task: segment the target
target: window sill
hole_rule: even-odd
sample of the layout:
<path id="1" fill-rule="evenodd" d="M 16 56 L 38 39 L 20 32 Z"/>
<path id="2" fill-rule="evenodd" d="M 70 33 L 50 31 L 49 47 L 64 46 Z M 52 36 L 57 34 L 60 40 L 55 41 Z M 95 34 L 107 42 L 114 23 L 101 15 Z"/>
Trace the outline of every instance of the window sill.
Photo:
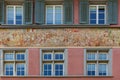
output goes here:
<path id="1" fill-rule="evenodd" d="M 3 24 L 5 25 L 0 25 L 0 29 L 31 29 L 29 28 L 34 29 L 46 29 L 59 28 L 110 28 L 110 25 L 107 24 L 103 25 L 97 25 L 83 24 L 68 24 L 54 25 L 45 25 L 47 24 L 39 25 L 35 24 L 25 25 L 7 25 Z M 115 27 L 114 26 L 114 28 L 115 28 Z"/>
<path id="2" fill-rule="evenodd" d="M 86 76 L 80 75 L 76 75 L 62 76 L 44 76 L 34 75 L 31 75 L 27 76 L 0 76 L 2 78 L 19 78 L 17 77 L 22 78 L 113 78 L 113 76 Z"/>

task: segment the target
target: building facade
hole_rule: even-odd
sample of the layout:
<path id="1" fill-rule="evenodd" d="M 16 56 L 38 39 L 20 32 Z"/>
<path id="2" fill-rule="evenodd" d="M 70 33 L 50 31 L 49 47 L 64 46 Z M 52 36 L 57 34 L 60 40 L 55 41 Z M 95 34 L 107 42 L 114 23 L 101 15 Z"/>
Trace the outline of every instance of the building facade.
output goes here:
<path id="1" fill-rule="evenodd" d="M 120 24 L 120 0 L 0 0 L 0 80 L 46 80 L 77 80 L 81 79 L 82 80 L 119 80 L 120 78 L 119 64 L 120 50 L 119 45 L 120 47 L 120 28 L 119 30 Z"/>

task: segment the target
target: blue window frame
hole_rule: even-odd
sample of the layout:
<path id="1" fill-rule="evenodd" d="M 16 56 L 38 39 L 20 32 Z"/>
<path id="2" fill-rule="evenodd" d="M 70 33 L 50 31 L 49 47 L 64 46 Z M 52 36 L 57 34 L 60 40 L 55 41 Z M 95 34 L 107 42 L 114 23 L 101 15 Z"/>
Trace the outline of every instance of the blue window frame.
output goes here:
<path id="1" fill-rule="evenodd" d="M 106 5 L 90 5 L 89 10 L 90 19 L 89 22 L 91 24 L 106 24 Z"/>
<path id="2" fill-rule="evenodd" d="M 107 74 L 107 68 L 108 70 L 107 65 L 108 64 L 99 64 L 99 75 L 102 76 L 106 76 Z"/>
<path id="3" fill-rule="evenodd" d="M 46 24 L 62 24 L 63 23 L 63 19 L 62 21 L 63 17 L 62 18 L 63 14 L 62 11 L 63 13 L 63 9 L 62 5 L 46 5 Z"/>
<path id="4" fill-rule="evenodd" d="M 26 75 L 25 74 L 25 64 L 20 64 L 20 63 L 16 65 L 17 72 L 16 72 L 18 76 Z"/>
<path id="5" fill-rule="evenodd" d="M 7 22 L 6 20 L 7 24 L 14 24 L 19 25 L 23 24 L 23 6 L 18 5 L 20 6 L 16 5 L 8 5 L 6 10 L 7 10 L 6 18 Z"/>
<path id="6" fill-rule="evenodd" d="M 9 75 L 9 76 L 13 75 L 13 64 L 5 64 L 5 75 Z"/>
<path id="7" fill-rule="evenodd" d="M 44 76 L 51 76 L 52 74 L 52 64 L 44 64 L 43 71 L 44 69 Z"/>
<path id="8" fill-rule="evenodd" d="M 62 76 L 63 74 L 64 69 L 63 64 L 55 64 L 55 75 L 58 76 Z"/>
<path id="9" fill-rule="evenodd" d="M 92 76 L 96 75 L 96 73 L 95 64 L 87 64 L 87 75 Z"/>

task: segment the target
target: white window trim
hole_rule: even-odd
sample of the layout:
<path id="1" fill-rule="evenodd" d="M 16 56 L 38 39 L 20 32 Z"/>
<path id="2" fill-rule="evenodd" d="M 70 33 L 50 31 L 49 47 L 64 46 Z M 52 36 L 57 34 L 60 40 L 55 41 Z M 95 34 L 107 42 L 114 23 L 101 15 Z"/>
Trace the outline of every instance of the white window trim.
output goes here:
<path id="1" fill-rule="evenodd" d="M 50 53 L 43 53 L 43 60 L 45 61 L 49 61 L 53 60 L 53 53 L 52 52 Z M 51 59 L 44 59 L 44 55 L 47 54 L 51 54 Z"/>
<path id="2" fill-rule="evenodd" d="M 53 64 L 51 63 L 44 63 L 43 66 L 43 75 L 46 76 L 53 76 L 54 72 L 53 71 Z M 51 75 L 44 75 L 44 65 L 46 64 L 50 64 L 52 66 L 51 71 Z"/>
<path id="3" fill-rule="evenodd" d="M 63 5 L 46 5 L 46 19 L 45 17 L 46 21 L 46 25 L 47 23 L 47 8 L 48 6 L 52 6 L 53 8 L 53 24 L 55 24 L 55 8 L 56 6 L 60 6 L 62 8 L 61 13 L 61 24 L 63 24 Z"/>
<path id="4" fill-rule="evenodd" d="M 8 16 L 7 13 L 8 15 L 8 9 L 7 11 L 8 7 L 13 7 L 14 11 L 13 14 L 14 12 L 14 20 L 13 18 L 14 24 L 9 24 L 11 25 L 18 25 L 18 24 L 16 24 L 16 16 L 15 18 L 16 14 L 16 9 L 15 11 L 16 7 L 21 7 L 22 9 L 22 13 L 21 11 L 22 15 L 22 24 L 20 24 L 21 26 L 23 23 L 23 5 L 7 5 L 6 10 L 6 24 L 8 24 L 8 18 L 7 20 Z"/>
<path id="5" fill-rule="evenodd" d="M 107 13 L 106 5 L 89 5 L 89 25 L 90 23 L 90 8 L 91 6 L 95 6 L 97 8 L 96 15 L 97 13 L 96 18 L 96 24 L 99 24 L 98 20 L 99 22 L 98 15 L 98 7 L 100 6 L 104 6 L 105 12 L 105 20 L 104 18 L 105 22 L 104 24 L 107 24 L 107 15 L 106 17 Z"/>
<path id="6" fill-rule="evenodd" d="M 64 53 L 59 53 L 55 52 L 54 54 L 54 58 L 55 58 L 55 55 L 58 54 L 62 54 L 63 55 L 63 59 L 54 59 L 55 60 L 60 60 L 58 61 L 63 60 L 64 60 Z"/>
<path id="7" fill-rule="evenodd" d="M 16 73 L 15 71 L 16 74 L 14 75 L 19 76 L 24 76 L 26 73 L 26 63 L 16 63 L 16 71 L 15 69 Z M 17 64 L 23 64 L 24 66 L 24 75 L 17 75 Z"/>

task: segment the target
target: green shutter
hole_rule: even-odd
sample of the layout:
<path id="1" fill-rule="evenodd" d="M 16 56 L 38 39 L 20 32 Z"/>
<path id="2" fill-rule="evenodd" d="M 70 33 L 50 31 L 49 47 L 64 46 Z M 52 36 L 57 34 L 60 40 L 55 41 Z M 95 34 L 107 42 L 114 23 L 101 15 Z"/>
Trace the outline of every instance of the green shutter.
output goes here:
<path id="1" fill-rule="evenodd" d="M 64 23 L 67 24 L 72 24 L 73 22 L 73 0 L 64 0 Z"/>
<path id="2" fill-rule="evenodd" d="M 108 23 L 111 24 L 117 24 L 118 22 L 118 0 L 108 0 Z"/>
<path id="3" fill-rule="evenodd" d="M 25 0 L 24 3 L 24 24 L 32 24 L 32 21 L 33 17 L 32 19 L 33 15 L 33 1 L 31 0 Z"/>
<path id="4" fill-rule="evenodd" d="M 89 4 L 88 0 L 80 0 L 80 9 L 79 7 L 80 11 L 79 13 L 80 15 L 79 19 L 80 17 L 80 20 L 79 20 L 81 24 L 88 24 L 89 20 Z"/>
<path id="5" fill-rule="evenodd" d="M 45 1 L 43 0 L 35 0 L 35 23 L 38 24 L 44 24 L 44 19 L 45 21 L 44 17 L 45 19 Z"/>
<path id="6" fill-rule="evenodd" d="M 0 0 L 0 24 L 4 24 L 4 0 Z"/>

